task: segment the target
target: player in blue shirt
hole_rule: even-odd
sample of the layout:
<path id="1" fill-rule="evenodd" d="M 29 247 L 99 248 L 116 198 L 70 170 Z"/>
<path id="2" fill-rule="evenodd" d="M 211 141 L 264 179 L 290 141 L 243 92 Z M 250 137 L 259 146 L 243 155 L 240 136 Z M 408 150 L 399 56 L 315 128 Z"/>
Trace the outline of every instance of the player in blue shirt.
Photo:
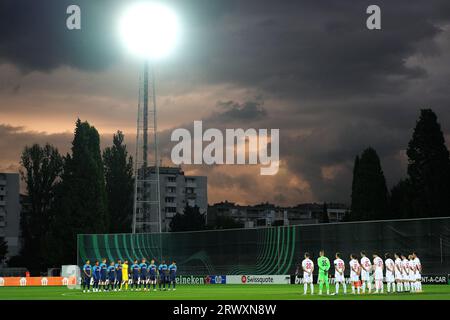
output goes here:
<path id="1" fill-rule="evenodd" d="M 116 266 L 115 264 L 116 274 L 116 290 L 120 291 L 121 290 L 122 278 L 122 261 L 119 259 L 117 262 Z"/>
<path id="2" fill-rule="evenodd" d="M 134 260 L 134 264 L 131 266 L 132 282 L 131 289 L 133 292 L 133 286 L 136 290 L 137 291 L 138 289 L 140 272 L 140 268 L 138 264 L 138 259 Z"/>
<path id="3" fill-rule="evenodd" d="M 115 265 L 113 261 L 112 262 L 111 260 L 110 265 L 107 270 L 108 272 L 108 290 L 111 291 L 115 291 L 116 273 L 116 269 Z"/>
<path id="4" fill-rule="evenodd" d="M 170 291 L 170 284 L 172 284 L 173 288 L 173 290 L 176 290 L 176 276 L 177 270 L 176 261 L 174 260 L 170 266 L 168 267 L 169 275 L 169 279 L 168 288 Z"/>
<path id="5" fill-rule="evenodd" d="M 93 286 L 93 292 L 98 292 L 99 290 L 100 273 L 100 269 L 99 262 L 97 259 L 93 268 L 93 277 L 94 281 Z"/>
<path id="6" fill-rule="evenodd" d="M 144 257 L 141 261 L 141 264 L 139 265 L 140 269 L 140 289 L 142 286 L 145 292 L 147 290 L 148 278 L 148 266 Z"/>
<path id="7" fill-rule="evenodd" d="M 86 260 L 85 264 L 83 267 L 83 292 L 86 292 L 86 288 L 87 288 L 87 292 L 90 292 L 90 285 L 92 274 L 92 268 L 89 260 Z"/>
<path id="8" fill-rule="evenodd" d="M 161 285 L 163 286 L 163 290 L 166 290 L 166 283 L 168 279 L 167 276 L 168 268 L 166 262 L 165 264 L 165 260 L 162 260 L 162 262 L 159 266 L 158 268 L 159 274 L 159 288 L 161 291 Z"/>
<path id="9" fill-rule="evenodd" d="M 108 267 L 106 263 L 108 261 L 104 258 L 103 257 L 102 262 L 100 265 L 100 291 L 106 291 L 106 290 L 107 271 Z"/>
<path id="10" fill-rule="evenodd" d="M 151 262 L 148 267 L 149 281 L 150 279 L 149 289 L 150 291 L 150 284 L 153 284 L 153 291 L 156 291 L 157 273 L 157 267 L 153 258 L 151 261 Z"/>

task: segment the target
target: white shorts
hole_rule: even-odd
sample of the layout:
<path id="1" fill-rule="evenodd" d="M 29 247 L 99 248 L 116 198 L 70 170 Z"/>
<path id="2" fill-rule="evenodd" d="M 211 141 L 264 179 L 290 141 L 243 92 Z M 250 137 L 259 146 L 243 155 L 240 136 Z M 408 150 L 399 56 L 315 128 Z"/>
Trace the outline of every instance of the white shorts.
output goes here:
<path id="1" fill-rule="evenodd" d="M 345 281 L 344 276 L 343 274 L 335 273 L 335 282 L 343 282 Z"/>
<path id="2" fill-rule="evenodd" d="M 356 274 L 351 274 L 350 279 L 351 282 L 358 282 L 359 280 L 359 276 Z"/>
<path id="3" fill-rule="evenodd" d="M 409 280 L 412 281 L 416 281 L 416 274 L 414 273 L 410 273 L 409 276 Z"/>
<path id="4" fill-rule="evenodd" d="M 417 270 L 416 275 L 416 281 L 421 281 L 421 275 Z"/>
<path id="5" fill-rule="evenodd" d="M 383 278 L 383 272 L 380 270 L 376 270 L 374 274 L 374 279 L 379 281 L 381 280 L 382 282 Z"/>
<path id="6" fill-rule="evenodd" d="M 394 280 L 394 275 L 393 273 L 388 271 L 387 273 L 386 271 L 386 282 L 394 282 L 395 278 Z"/>
<path id="7" fill-rule="evenodd" d="M 396 271 L 395 274 L 395 280 L 402 280 L 402 274 L 400 272 Z"/>
<path id="8" fill-rule="evenodd" d="M 369 272 L 362 270 L 361 273 L 361 280 L 364 281 L 368 281 L 370 280 L 370 276 Z"/>
<path id="9" fill-rule="evenodd" d="M 303 275 L 303 283 L 312 283 L 313 281 L 313 276 L 306 272 L 304 272 Z"/>
<path id="10" fill-rule="evenodd" d="M 410 274 L 406 273 L 401 274 L 403 275 L 403 280 L 405 281 L 409 281 L 410 277 L 409 279 L 409 275 Z"/>

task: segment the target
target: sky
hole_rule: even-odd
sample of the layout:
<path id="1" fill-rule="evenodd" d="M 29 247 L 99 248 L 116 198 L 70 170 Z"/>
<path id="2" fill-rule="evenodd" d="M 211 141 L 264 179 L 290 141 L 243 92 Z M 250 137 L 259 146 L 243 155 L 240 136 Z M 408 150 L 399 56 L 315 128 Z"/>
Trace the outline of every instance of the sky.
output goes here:
<path id="1" fill-rule="evenodd" d="M 208 202 L 213 203 L 225 200 L 246 204 L 270 202 L 280 205 L 293 205 L 303 202 L 349 202 L 354 157 L 370 146 L 378 151 L 389 188 L 406 175 L 407 158 L 405 152 L 421 108 L 431 108 L 436 112 L 447 142 L 450 137 L 450 2 L 446 0 L 353 1 L 349 0 L 304 1 L 246 0 L 164 0 L 178 15 L 183 30 L 175 50 L 156 65 L 158 122 L 163 164 L 171 166 L 170 151 L 176 143 L 170 141 L 170 133 L 177 128 L 192 128 L 194 120 L 202 120 L 204 126 L 223 130 L 227 128 L 280 128 L 280 170 L 275 176 L 260 176 L 259 165 L 183 165 L 186 174 L 208 175 Z M 128 52 L 119 38 L 117 28 L 120 13 L 133 1 L 103 0 L 43 0 L 39 1 L 1 0 L 0 5 L 0 172 L 18 172 L 21 152 L 26 145 L 49 142 L 65 154 L 70 151 L 75 121 L 79 118 L 87 121 L 98 129 L 103 147 L 111 145 L 113 132 L 123 130 L 129 152 L 134 155 L 139 73 L 143 62 Z M 68 30 L 66 9 L 71 3 L 81 7 L 81 30 Z M 366 9 L 371 3 L 381 7 L 381 30 L 368 30 Z"/>

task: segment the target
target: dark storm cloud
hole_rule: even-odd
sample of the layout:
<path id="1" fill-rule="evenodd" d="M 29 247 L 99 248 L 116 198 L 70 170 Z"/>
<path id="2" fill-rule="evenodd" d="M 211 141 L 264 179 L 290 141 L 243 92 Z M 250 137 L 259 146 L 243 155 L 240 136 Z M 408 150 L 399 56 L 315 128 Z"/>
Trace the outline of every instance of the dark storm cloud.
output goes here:
<path id="1" fill-rule="evenodd" d="M 450 46 L 449 31 L 443 31 L 450 20 L 450 0 L 415 1 L 399 0 L 360 1 L 344 0 L 327 1 L 193 0 L 170 1 L 180 14 L 184 28 L 183 40 L 174 59 L 162 63 L 162 82 L 174 83 L 174 90 L 185 85 L 196 94 L 215 85 L 250 92 L 246 98 L 237 98 L 224 89 L 212 100 L 220 102 L 198 107 L 211 110 L 211 114 L 204 117 L 204 127 L 228 128 L 280 128 L 280 156 L 289 174 L 305 181 L 309 187 L 288 186 L 283 182 L 271 188 L 259 186 L 263 178 L 231 167 L 227 172 L 203 165 L 200 172 L 209 176 L 209 184 L 217 189 L 234 188 L 244 193 L 249 190 L 248 203 L 265 196 L 268 201 L 286 201 L 293 203 L 307 199 L 307 188 L 311 189 L 314 201 L 349 201 L 353 158 L 369 145 L 376 148 L 381 157 L 383 167 L 390 186 L 405 174 L 405 165 L 400 158 L 407 145 L 420 108 L 431 107 L 437 112 L 444 131 L 448 134 L 450 117 L 448 84 L 450 80 L 449 55 Z M 11 62 L 23 70 L 51 70 L 63 65 L 85 70 L 101 70 L 117 62 L 125 50 L 117 40 L 113 22 L 125 1 L 44 0 L 40 1 L 3 0 L 0 4 L 0 61 Z M 82 10 L 82 31 L 68 31 L 65 27 L 66 9 L 69 4 L 79 4 Z M 370 31 L 365 28 L 367 6 L 375 3 L 382 8 L 382 30 Z M 54 136 L 16 131 L 7 134 L 12 150 L 15 138 L 43 141 Z M 162 154 L 167 161 L 171 152 L 170 129 L 160 133 Z M 192 122 L 177 125 L 192 130 Z M 7 90 L 14 90 L 14 83 L 6 83 Z M 295 189 L 288 197 L 282 197 L 289 189 Z M 435 40 L 444 34 L 440 44 Z M 252 99 L 256 95 L 264 98 Z"/>
<path id="2" fill-rule="evenodd" d="M 256 120 L 267 117 L 267 112 L 263 105 L 263 101 L 247 101 L 243 103 L 236 102 L 231 100 L 229 101 L 220 101 L 217 103 L 217 107 L 222 110 L 219 112 L 215 112 L 208 120 L 215 121 L 243 121 Z"/>
<path id="3" fill-rule="evenodd" d="M 261 124 L 261 121 L 267 121 L 267 111 L 263 106 L 265 102 L 261 99 L 255 99 L 242 102 L 232 101 L 231 100 L 224 102 L 219 100 L 216 104 L 217 111 L 214 112 L 209 116 L 197 119 L 202 121 L 203 130 L 210 128 L 217 128 L 223 130 L 230 128 L 236 125 L 243 128 L 256 127 Z M 171 142 L 170 137 L 172 132 L 176 127 L 159 132 L 159 137 L 161 153 L 164 158 L 165 155 L 167 159 L 170 157 L 171 149 L 177 142 Z M 186 128 L 194 138 L 194 133 L 193 122 L 191 123 L 184 123 L 177 126 L 177 128 Z M 209 143 L 204 143 L 205 145 Z"/>
<path id="4" fill-rule="evenodd" d="M 112 19 L 115 15 L 117 1 L 57 0 L 28 1 L 23 0 L 2 0 L 0 4 L 0 62 L 11 62 L 24 71 L 38 70 L 43 71 L 48 71 L 62 65 L 66 65 L 85 70 L 100 70 L 110 65 L 117 60 L 119 52 Z M 73 3 L 81 7 L 82 30 L 69 31 L 66 26 L 66 8 Z"/>
<path id="5" fill-rule="evenodd" d="M 189 47 L 196 57 L 201 57 L 200 63 L 196 66 L 210 82 L 229 82 L 247 86 L 252 86 L 280 97 L 299 97 L 349 95 L 361 95 L 385 93 L 397 93 L 405 88 L 409 80 L 426 76 L 426 71 L 418 67 L 413 67 L 406 64 L 407 58 L 420 52 L 421 48 L 432 48 L 432 38 L 439 33 L 438 20 L 434 7 L 445 2 L 441 1 L 415 3 L 410 1 L 379 1 L 382 11 L 383 31 L 368 31 L 365 26 L 366 15 L 365 11 L 370 2 L 366 1 L 306 1 L 282 2 L 241 1 L 206 31 L 202 30 L 193 34 L 195 46 Z M 185 59 L 190 63 L 195 62 L 188 50 Z"/>
<path id="6" fill-rule="evenodd" d="M 291 176 L 301 177 L 309 186 L 309 190 L 292 190 L 292 187 L 281 184 L 269 192 L 264 193 L 265 200 L 278 202 L 282 200 L 275 191 L 285 193 L 290 191 L 297 195 L 297 199 L 290 197 L 288 203 L 293 203 L 308 200 L 307 191 L 312 193 L 315 201 L 338 201 L 349 202 L 354 157 L 368 147 L 375 147 L 380 157 L 389 188 L 406 175 L 406 159 L 404 153 L 410 139 L 420 108 L 432 105 L 437 113 L 442 124 L 444 132 L 449 132 L 449 124 L 450 116 L 448 112 L 449 98 L 431 99 L 419 92 L 417 96 L 384 97 L 372 100 L 339 101 L 334 104 L 322 106 L 320 111 L 303 114 L 279 113 L 280 118 L 270 115 L 259 117 L 253 112 L 254 117 L 249 116 L 236 122 L 227 115 L 227 109 L 223 110 L 203 119 L 203 128 L 212 127 L 221 129 L 230 128 L 280 128 L 280 158 Z M 217 188 L 234 187 L 242 190 L 257 189 L 262 177 L 254 174 L 233 173 L 234 168 L 229 166 L 229 173 L 218 170 L 213 166 L 186 166 L 190 168 L 201 168 L 201 173 L 208 176 L 210 186 Z M 169 142 L 172 128 L 161 133 L 162 154 L 169 155 L 174 143 Z M 230 102 L 226 105 L 244 106 L 263 103 L 265 112 L 275 107 L 270 103 L 261 100 L 244 102 Z M 178 126 L 187 129 L 193 134 L 192 122 Z M 360 104 L 366 104 L 364 112 L 359 109 Z M 331 173 L 329 178 L 326 174 L 327 170 Z M 252 199 L 259 198 L 256 194 Z"/>
<path id="7" fill-rule="evenodd" d="M 449 17 L 447 0 L 422 1 L 377 1 L 382 9 L 382 31 L 370 31 L 365 28 L 365 10 L 371 2 L 343 0 L 329 1 L 235 1 L 217 1 L 184 0 L 171 2 L 180 14 L 184 28 L 184 42 L 179 50 L 184 53 L 171 63 L 176 71 L 181 67 L 200 82 L 229 83 L 255 87 L 279 96 L 308 96 L 318 94 L 325 96 L 398 92 L 407 84 L 407 80 L 426 76 L 425 70 L 405 65 L 406 59 L 420 50 L 429 50 L 432 39 L 439 31 L 438 22 Z M 127 2 L 111 0 L 84 1 L 48 0 L 40 1 L 4 0 L 0 6 L 0 58 L 12 62 L 24 69 L 48 70 L 63 65 L 90 70 L 102 69 L 114 63 L 124 51 L 117 38 L 116 21 L 120 10 Z M 80 5 L 82 13 L 82 30 L 70 31 L 65 28 L 66 8 L 71 4 Z M 181 77 L 175 70 L 172 77 Z"/>
<path id="8" fill-rule="evenodd" d="M 326 199 L 344 201 L 349 202 L 353 162 L 355 156 L 359 154 L 366 148 L 370 146 L 376 149 L 382 161 L 383 168 L 387 168 L 387 178 L 390 185 L 397 182 L 404 174 L 404 168 L 397 157 L 400 150 L 406 148 L 409 137 L 409 130 L 398 129 L 368 121 L 361 121 L 353 123 L 344 121 L 334 124 L 330 123 L 326 126 L 313 129 L 311 133 L 303 137 L 296 137 L 286 136 L 281 140 L 280 153 L 286 161 L 291 172 L 302 175 L 309 183 L 313 194 L 319 199 Z M 329 168 L 333 173 L 333 179 L 325 178 L 322 170 Z M 410 126 L 414 125 L 413 121 Z"/>

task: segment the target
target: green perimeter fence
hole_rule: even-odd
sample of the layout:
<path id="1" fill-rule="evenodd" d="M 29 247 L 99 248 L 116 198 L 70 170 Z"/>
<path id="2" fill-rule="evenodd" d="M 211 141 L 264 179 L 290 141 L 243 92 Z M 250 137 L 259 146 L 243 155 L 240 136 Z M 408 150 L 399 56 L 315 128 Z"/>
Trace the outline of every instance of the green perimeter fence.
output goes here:
<path id="1" fill-rule="evenodd" d="M 362 249 L 369 254 L 391 252 L 408 252 L 416 251 L 423 265 L 423 272 L 429 274 L 450 273 L 450 218 L 425 219 L 338 223 L 243 229 L 166 233 L 130 234 L 86 234 L 78 235 L 78 265 L 82 265 L 86 259 L 95 260 L 105 258 L 109 260 L 126 259 L 130 261 L 144 257 L 148 260 L 154 258 L 158 261 L 176 259 L 178 267 L 178 273 L 188 275 L 277 274 L 293 274 L 305 251 L 309 252 L 316 259 L 319 251 L 322 247 L 331 260 L 336 252 L 340 252 L 346 262 L 350 253 L 359 253 Z"/>

